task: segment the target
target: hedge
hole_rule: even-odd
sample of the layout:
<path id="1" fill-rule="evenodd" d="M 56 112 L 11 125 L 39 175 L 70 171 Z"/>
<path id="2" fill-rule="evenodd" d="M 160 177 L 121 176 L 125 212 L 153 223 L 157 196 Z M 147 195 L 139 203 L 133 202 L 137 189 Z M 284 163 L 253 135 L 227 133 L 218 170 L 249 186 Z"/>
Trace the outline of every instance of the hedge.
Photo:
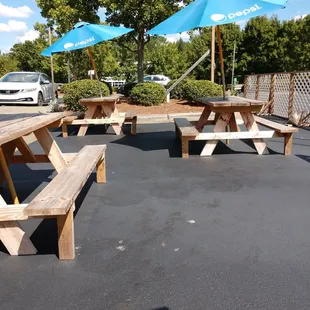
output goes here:
<path id="1" fill-rule="evenodd" d="M 151 82 L 144 82 L 138 84 L 134 86 L 130 93 L 130 101 L 134 104 L 148 106 L 159 105 L 164 101 L 166 94 L 165 89 L 162 85 Z"/>
<path id="2" fill-rule="evenodd" d="M 207 97 L 222 96 L 222 87 L 217 84 L 207 80 L 194 80 L 188 79 L 183 81 L 171 91 L 170 96 L 172 98 L 189 100 L 187 101 L 191 102 L 200 97 Z M 169 83 L 166 87 L 167 89 L 176 81 L 174 80 Z"/>
<path id="3" fill-rule="evenodd" d="M 75 81 L 69 84 L 63 85 L 64 101 L 67 110 L 78 111 L 83 111 L 86 109 L 78 103 L 80 99 L 85 98 L 100 97 L 99 87 L 98 83 L 100 83 L 101 90 L 103 96 L 109 96 L 110 92 L 107 85 L 96 80 L 78 80 L 80 81 Z"/>

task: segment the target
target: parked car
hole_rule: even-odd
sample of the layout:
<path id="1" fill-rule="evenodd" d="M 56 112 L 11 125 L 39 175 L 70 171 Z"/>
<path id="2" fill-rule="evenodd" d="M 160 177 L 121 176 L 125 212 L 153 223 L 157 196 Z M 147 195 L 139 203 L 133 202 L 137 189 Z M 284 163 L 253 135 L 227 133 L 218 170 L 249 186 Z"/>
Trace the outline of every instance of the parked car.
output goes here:
<path id="1" fill-rule="evenodd" d="M 50 102 L 53 98 L 52 94 L 53 90 L 52 83 L 50 79 L 46 74 L 38 72 L 12 72 L 7 74 L 0 79 L 0 104 L 35 104 L 41 106 L 45 104 Z M 56 98 L 58 97 L 56 88 Z"/>
<path id="2" fill-rule="evenodd" d="M 160 84 L 164 86 L 165 86 L 172 80 L 168 77 L 163 75 L 147 75 L 149 76 L 145 76 L 144 79 L 145 82 L 154 82 Z"/>

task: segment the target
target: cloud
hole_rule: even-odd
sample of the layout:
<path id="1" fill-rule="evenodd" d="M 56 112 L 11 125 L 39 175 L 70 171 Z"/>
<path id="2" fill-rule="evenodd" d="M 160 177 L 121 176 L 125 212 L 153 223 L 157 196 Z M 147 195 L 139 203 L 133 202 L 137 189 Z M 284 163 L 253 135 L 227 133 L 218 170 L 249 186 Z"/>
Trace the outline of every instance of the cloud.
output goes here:
<path id="1" fill-rule="evenodd" d="M 0 32 L 26 32 L 28 29 L 26 23 L 19 21 L 13 20 L 9 20 L 7 24 L 5 23 L 0 23 Z"/>
<path id="2" fill-rule="evenodd" d="M 298 15 L 293 18 L 295 21 L 302 19 L 303 19 L 308 15 L 306 14 L 302 15 Z"/>
<path id="3" fill-rule="evenodd" d="M 165 38 L 166 38 L 168 42 L 176 42 L 181 39 L 184 41 L 189 41 L 190 39 L 189 33 L 187 32 L 181 32 L 183 33 L 174 34 L 170 34 L 165 36 Z M 195 35 L 199 35 L 199 33 L 196 29 L 193 34 Z"/>
<path id="4" fill-rule="evenodd" d="M 18 36 L 16 39 L 17 42 L 20 43 L 24 43 L 26 41 L 33 41 L 38 38 L 40 34 L 39 33 L 39 32 L 34 30 L 30 30 L 28 31 L 22 36 Z"/>
<path id="5" fill-rule="evenodd" d="M 28 6 L 12 7 L 11 7 L 4 5 L 0 2 L 0 16 L 7 17 L 24 18 L 28 18 L 33 12 Z"/>

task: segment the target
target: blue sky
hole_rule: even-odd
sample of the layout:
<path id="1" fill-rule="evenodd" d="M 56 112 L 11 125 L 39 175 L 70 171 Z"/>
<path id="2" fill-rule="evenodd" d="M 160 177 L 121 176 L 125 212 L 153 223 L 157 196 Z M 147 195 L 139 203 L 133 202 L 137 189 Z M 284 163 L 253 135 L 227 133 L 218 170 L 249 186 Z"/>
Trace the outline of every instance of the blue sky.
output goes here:
<path id="1" fill-rule="evenodd" d="M 32 40 L 36 38 L 37 34 L 32 27 L 35 22 L 44 22 L 44 20 L 40 14 L 40 10 L 37 6 L 35 0 L 0 0 L 0 50 L 3 52 L 8 52 L 13 45 L 18 42 L 23 42 L 26 40 Z M 310 0 L 289 0 L 286 10 L 280 10 L 274 13 L 278 15 L 280 19 L 291 19 L 299 15 L 310 14 Z M 186 39 L 186 34 L 184 35 L 174 35 L 168 37 L 172 41 L 181 36 Z M 101 18 L 104 18 L 104 14 L 101 9 Z"/>

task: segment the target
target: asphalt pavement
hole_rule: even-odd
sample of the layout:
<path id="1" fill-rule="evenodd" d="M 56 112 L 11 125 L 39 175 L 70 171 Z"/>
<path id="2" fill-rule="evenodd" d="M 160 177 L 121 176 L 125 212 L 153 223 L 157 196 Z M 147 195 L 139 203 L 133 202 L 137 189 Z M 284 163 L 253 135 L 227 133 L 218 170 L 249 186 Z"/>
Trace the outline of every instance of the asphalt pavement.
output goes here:
<path id="1" fill-rule="evenodd" d="M 0 254 L 0 309 L 83 309 L 144 310 L 271 309 L 310 309 L 310 240 L 309 236 L 310 210 L 310 132 L 302 129 L 294 138 L 294 156 L 286 157 L 280 154 L 283 150 L 283 139 L 271 139 L 267 143 L 272 155 L 257 156 L 251 144 L 233 140 L 229 146 L 222 143 L 216 148 L 215 155 L 209 158 L 199 158 L 203 143 L 194 141 L 190 148 L 191 157 L 187 160 L 180 159 L 180 144 L 174 140 L 174 125 L 170 123 L 148 125 L 138 125 L 138 136 L 114 136 L 109 129 L 107 134 L 102 134 L 103 128 L 92 128 L 86 137 L 72 135 L 67 139 L 62 138 L 59 131 L 53 133 L 63 152 L 78 152 L 84 145 L 107 143 L 107 185 L 96 184 L 94 173 L 77 200 L 75 222 L 76 260 L 68 262 L 59 261 L 57 257 L 57 235 L 55 220 L 32 220 L 21 223 L 40 253 L 36 256 L 10 257 L 3 248 Z M 11 166 L 14 181 L 21 200 L 28 202 L 43 188 L 52 177 L 53 171 L 49 164 Z M 3 190 L 4 198 L 10 200 L 6 183 Z M 35 142 L 31 146 L 34 151 L 39 151 L 39 146 Z"/>

